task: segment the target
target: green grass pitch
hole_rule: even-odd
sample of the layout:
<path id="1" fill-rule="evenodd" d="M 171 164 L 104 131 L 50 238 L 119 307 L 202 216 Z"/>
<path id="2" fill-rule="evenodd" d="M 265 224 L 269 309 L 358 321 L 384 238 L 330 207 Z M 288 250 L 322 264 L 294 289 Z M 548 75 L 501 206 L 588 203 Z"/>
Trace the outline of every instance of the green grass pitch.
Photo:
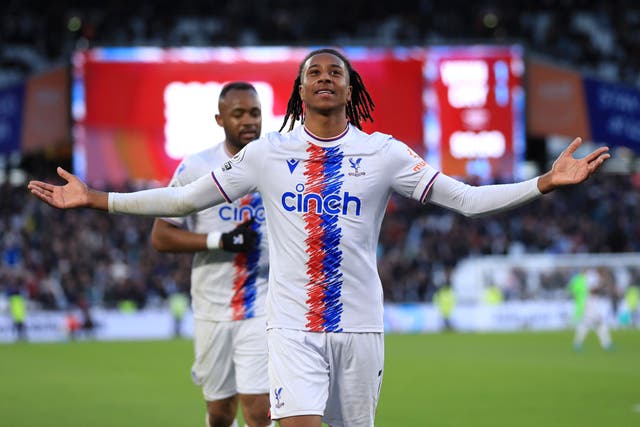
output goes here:
<path id="1" fill-rule="evenodd" d="M 589 336 L 584 350 L 577 354 L 571 347 L 572 332 L 539 333 L 386 335 L 386 365 L 376 427 L 432 426 L 551 427 L 623 427 L 640 426 L 640 331 L 614 331 L 615 350 L 608 352 L 600 350 L 593 335 Z M 164 427 L 203 427 L 205 411 L 200 389 L 191 383 L 189 372 L 192 359 L 192 346 L 189 340 L 157 342 L 81 342 L 58 344 L 16 344 L 0 345 L 0 425 L 7 427 Z"/>

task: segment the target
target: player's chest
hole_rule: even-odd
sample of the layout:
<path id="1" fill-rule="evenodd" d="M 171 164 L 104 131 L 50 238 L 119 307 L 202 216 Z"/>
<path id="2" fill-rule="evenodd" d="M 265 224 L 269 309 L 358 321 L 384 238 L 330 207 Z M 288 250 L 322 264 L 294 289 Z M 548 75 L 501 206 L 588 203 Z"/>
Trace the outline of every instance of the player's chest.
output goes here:
<path id="1" fill-rule="evenodd" d="M 283 158 L 271 165 L 269 175 L 262 184 L 269 197 L 283 212 L 300 213 L 314 212 L 320 214 L 361 216 L 365 210 L 367 205 L 374 204 L 377 199 L 386 197 L 385 179 L 381 169 L 376 167 L 368 156 L 358 155 L 341 155 L 328 156 L 303 156 Z M 278 173 L 270 173 L 276 169 Z"/>

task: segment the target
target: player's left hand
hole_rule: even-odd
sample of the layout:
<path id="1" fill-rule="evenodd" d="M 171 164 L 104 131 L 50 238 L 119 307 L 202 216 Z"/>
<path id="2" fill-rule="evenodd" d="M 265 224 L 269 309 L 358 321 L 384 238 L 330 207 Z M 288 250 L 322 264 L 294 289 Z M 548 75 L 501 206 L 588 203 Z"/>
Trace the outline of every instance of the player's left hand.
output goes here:
<path id="1" fill-rule="evenodd" d="M 538 182 L 539 188 L 542 193 L 547 193 L 558 187 L 567 185 L 578 184 L 588 179 L 592 174 L 596 172 L 599 168 L 610 156 L 608 147 L 601 147 L 595 150 L 583 158 L 579 159 L 574 158 L 573 155 L 582 143 L 582 139 L 578 137 L 562 152 L 554 162 L 550 171 L 546 174 L 542 176 Z"/>

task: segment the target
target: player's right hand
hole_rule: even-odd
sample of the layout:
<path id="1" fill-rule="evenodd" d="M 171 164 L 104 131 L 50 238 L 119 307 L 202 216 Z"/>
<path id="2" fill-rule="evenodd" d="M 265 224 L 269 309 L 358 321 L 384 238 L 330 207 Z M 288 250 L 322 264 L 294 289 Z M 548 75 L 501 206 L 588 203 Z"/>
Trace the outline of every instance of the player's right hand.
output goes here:
<path id="1" fill-rule="evenodd" d="M 221 248 L 226 251 L 233 252 L 247 252 L 251 250 L 256 246 L 258 239 L 258 233 L 254 230 L 251 227 L 254 221 L 253 218 L 238 225 L 233 231 L 221 234 Z"/>
<path id="2" fill-rule="evenodd" d="M 28 188 L 31 193 L 46 203 L 54 207 L 63 209 L 87 206 L 89 205 L 89 190 L 86 184 L 72 174 L 60 167 L 57 167 L 57 174 L 67 182 L 65 185 L 61 185 L 57 186 L 40 181 L 29 181 Z"/>

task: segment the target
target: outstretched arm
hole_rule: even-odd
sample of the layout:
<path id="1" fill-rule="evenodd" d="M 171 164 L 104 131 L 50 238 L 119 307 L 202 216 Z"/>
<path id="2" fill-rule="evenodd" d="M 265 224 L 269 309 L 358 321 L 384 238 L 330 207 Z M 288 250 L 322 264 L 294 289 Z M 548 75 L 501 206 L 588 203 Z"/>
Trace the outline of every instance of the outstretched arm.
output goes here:
<path id="1" fill-rule="evenodd" d="M 592 174 L 610 157 L 607 146 L 600 148 L 581 159 L 575 159 L 572 154 L 578 149 L 582 142 L 581 138 L 576 138 L 560 155 L 554 163 L 550 171 L 539 177 L 531 180 L 511 184 L 489 185 L 475 187 L 463 183 L 443 174 L 438 175 L 429 195 L 429 201 L 453 210 L 469 217 L 476 217 L 504 211 L 515 208 L 531 201 L 544 194 L 564 185 L 578 184 L 584 181 Z"/>
<path id="2" fill-rule="evenodd" d="M 108 193 L 96 191 L 87 187 L 85 183 L 62 168 L 58 168 L 58 174 L 68 182 L 64 185 L 58 186 L 39 181 L 31 181 L 28 185 L 29 190 L 36 196 L 53 207 L 65 209 L 80 207 L 87 207 L 117 213 L 162 217 L 184 216 L 225 201 L 210 175 L 206 175 L 183 187 L 166 187 L 127 193 Z"/>
<path id="3" fill-rule="evenodd" d="M 610 156 L 608 147 L 603 147 L 599 148 L 583 158 L 579 159 L 574 158 L 573 155 L 582 143 L 582 138 L 576 138 L 572 142 L 558 157 L 553 164 L 550 171 L 539 177 L 538 182 L 538 188 L 541 193 L 545 194 L 561 186 L 576 184 L 583 182 L 599 169 L 599 168 Z"/>
<path id="4" fill-rule="evenodd" d="M 88 186 L 74 175 L 59 166 L 56 173 L 67 182 L 65 185 L 55 185 L 40 181 L 30 181 L 28 185 L 30 192 L 49 205 L 57 208 L 66 209 L 80 207 L 88 207 L 100 210 L 108 210 L 108 193 L 96 191 L 88 188 Z"/>

